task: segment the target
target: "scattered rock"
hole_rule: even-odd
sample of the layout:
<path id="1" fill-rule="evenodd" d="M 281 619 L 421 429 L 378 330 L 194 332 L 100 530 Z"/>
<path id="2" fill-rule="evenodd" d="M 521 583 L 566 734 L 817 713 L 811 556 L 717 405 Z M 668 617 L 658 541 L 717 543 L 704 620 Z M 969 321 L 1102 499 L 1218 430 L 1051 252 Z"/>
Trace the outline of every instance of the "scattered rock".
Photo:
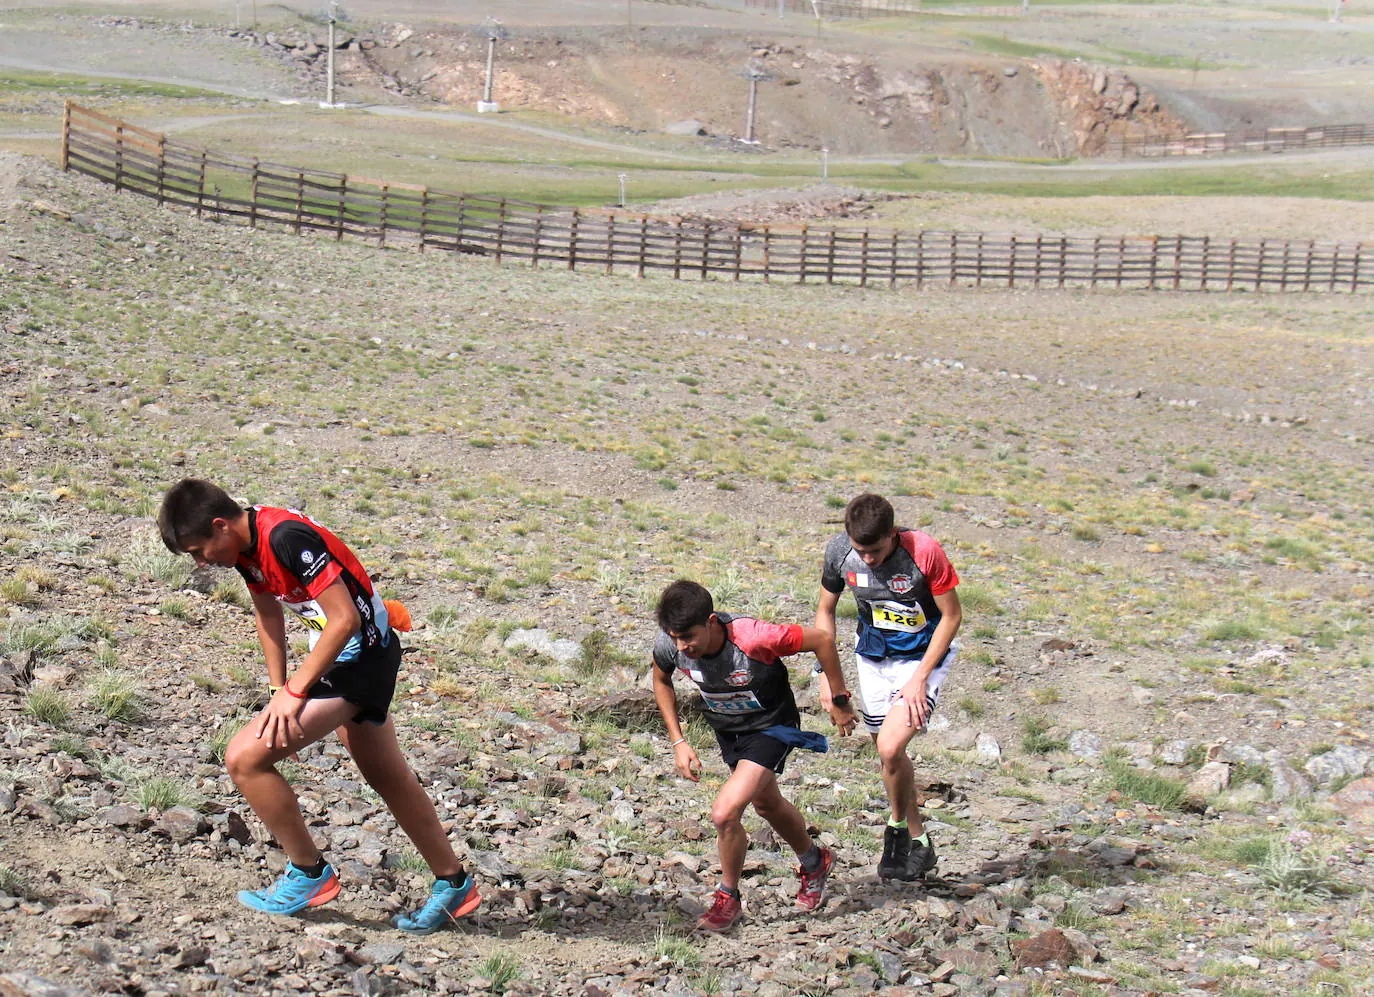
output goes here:
<path id="1" fill-rule="evenodd" d="M 1190 797 L 1196 800 L 1205 800 L 1218 794 L 1230 785 L 1231 767 L 1224 762 L 1212 761 L 1201 766 L 1188 783 L 1187 792 Z"/>
<path id="2" fill-rule="evenodd" d="M 1070 753 L 1081 759 L 1098 759 L 1105 753 L 1105 748 L 1102 738 L 1090 730 L 1081 729 L 1074 731 L 1070 734 L 1068 746 Z"/>

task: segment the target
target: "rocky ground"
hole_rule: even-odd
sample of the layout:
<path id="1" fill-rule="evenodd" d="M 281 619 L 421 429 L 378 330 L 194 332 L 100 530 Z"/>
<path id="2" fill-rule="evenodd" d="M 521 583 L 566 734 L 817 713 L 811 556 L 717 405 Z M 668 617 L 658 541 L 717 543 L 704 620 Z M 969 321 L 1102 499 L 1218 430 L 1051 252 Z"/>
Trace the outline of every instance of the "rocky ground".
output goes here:
<path id="1" fill-rule="evenodd" d="M 1357 993 L 1368 987 L 1371 793 L 1369 611 L 1367 304 L 1349 297 L 985 292 L 926 294 L 642 281 L 516 268 L 206 224 L 12 156 L 0 168 L 4 328 L 0 593 L 6 614 L 0 685 L 0 993 L 853 993 L 932 994 Z M 687 929 L 715 882 L 707 805 L 721 766 L 697 787 L 676 778 L 642 690 L 652 597 L 679 573 L 706 579 L 723 604 L 781 619 L 809 619 L 817 554 L 846 495 L 865 486 L 894 495 L 904 518 L 941 536 L 964 577 L 965 655 L 918 761 L 942 865 L 922 887 L 880 886 L 873 878 L 883 806 L 871 748 L 856 739 L 790 763 L 785 785 L 840 857 L 829 902 L 813 917 L 790 907 L 792 858 L 754 821 L 743 926 L 728 938 L 694 938 Z M 385 921 L 425 890 L 423 867 L 332 741 L 285 767 L 346 885 L 340 901 L 303 919 L 267 922 L 236 906 L 231 894 L 269 879 L 281 858 L 221 771 L 223 744 L 262 699 L 261 669 L 242 592 L 232 578 L 199 575 L 159 550 L 148 520 L 163 486 L 184 473 L 213 475 L 258 499 L 293 502 L 337 527 L 420 620 L 395 708 L 405 747 L 482 886 L 481 916 L 426 940 L 398 938 Z"/>

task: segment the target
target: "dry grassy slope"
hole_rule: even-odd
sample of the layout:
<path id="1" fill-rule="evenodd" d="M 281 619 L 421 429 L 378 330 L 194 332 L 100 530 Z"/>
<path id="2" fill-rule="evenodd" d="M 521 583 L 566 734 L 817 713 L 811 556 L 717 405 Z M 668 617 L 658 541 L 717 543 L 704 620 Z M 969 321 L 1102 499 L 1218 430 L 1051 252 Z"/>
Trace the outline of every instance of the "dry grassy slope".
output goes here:
<path id="1" fill-rule="evenodd" d="M 1360 898 L 1291 906 L 1264 890 L 1225 842 L 1300 825 L 1363 862 L 1367 843 L 1322 811 L 1222 800 L 1208 820 L 1111 795 L 1098 766 L 1021 748 L 1022 722 L 1042 716 L 1053 735 L 1087 727 L 1113 744 L 1232 739 L 1303 762 L 1312 747 L 1353 742 L 1374 698 L 1364 641 L 1370 602 L 1368 304 L 1365 298 L 995 292 L 915 293 L 638 281 L 375 249 L 207 224 L 11 156 L 0 162 L 4 332 L 0 565 L 12 642 L 19 627 L 66 627 L 71 639 L 39 656 L 76 707 L 64 730 L 22 714 L 19 697 L 0 694 L 0 786 L 17 785 L 24 810 L 0 816 L 0 862 L 23 874 L 39 906 L 0 905 L 0 962 L 97 988 L 208 986 L 221 973 L 253 992 L 348 988 L 362 948 L 392 939 L 383 917 L 423 884 L 408 869 L 377 869 L 346 843 L 362 831 L 402 858 L 399 837 L 375 805 L 348 786 L 333 753 L 306 757 L 302 793 L 348 871 L 349 893 L 337 911 L 290 932 L 240 913 L 230 892 L 260 882 L 270 849 L 203 835 L 176 846 L 161 832 L 109 826 L 106 807 L 131 801 L 139 776 L 99 761 L 110 756 L 192 786 L 218 808 L 242 808 L 204 746 L 218 721 L 253 696 L 257 657 L 246 615 L 218 599 L 171 591 L 146 518 L 167 480 L 192 471 L 218 477 L 254 498 L 301 502 L 352 540 L 426 621 L 397 706 L 404 741 L 470 853 L 498 847 L 551 900 L 538 918 L 492 881 L 488 918 L 475 930 L 412 943 L 368 972 L 396 990 L 465 991 L 499 951 L 519 962 L 524 993 L 573 992 L 606 973 L 634 988 L 706 987 L 706 969 L 759 993 L 787 994 L 818 978 L 843 995 L 866 985 L 847 952 L 894 954 L 907 971 L 933 970 L 944 947 L 978 938 L 1007 965 L 1008 922 L 1063 894 L 1130 992 L 1177 988 L 1239 955 L 1264 954 L 1246 980 L 1263 992 L 1318 993 L 1336 952 L 1339 984 L 1357 992 L 1371 977 Z M 791 783 L 842 851 L 834 901 L 811 923 L 787 911 L 785 859 L 763 854 L 750 888 L 754 917 L 737 939 L 698 943 L 699 970 L 657 962 L 653 929 L 710 887 L 709 858 L 690 876 L 661 852 L 708 852 L 699 832 L 709 790 L 666 779 L 661 749 L 575 715 L 581 697 L 633 684 L 651 633 L 646 604 L 674 574 L 691 574 L 776 617 L 806 620 L 834 499 L 871 484 L 896 495 L 904 517 L 943 537 L 965 580 L 965 658 L 941 708 L 959 731 L 997 735 L 1011 765 L 984 768 L 928 739 L 921 768 L 953 782 L 941 813 L 945 880 L 925 900 L 869 881 L 880 802 L 870 758 L 799 759 Z M 630 664 L 586 672 L 503 651 L 485 627 L 514 620 L 543 622 L 562 637 L 602 629 Z M 1160 871 L 1096 868 L 1025 875 L 1037 827 L 1082 854 L 1091 835 L 1122 841 Z M 105 663 L 135 676 L 152 700 L 141 722 L 109 722 L 91 704 L 89 687 Z M 539 762 L 501 711 L 514 708 L 579 732 L 583 750 Z M 81 902 L 104 912 L 93 925 L 59 925 L 47 907 Z M 104 619 L 112 646 L 69 633 L 73 620 Z M 1122 914 L 1097 917 L 1089 905 L 1114 892 L 1130 899 Z M 609 818 L 611 791 L 624 792 L 639 825 Z M 1075 651 L 1041 660 L 1048 635 L 1076 640 Z M 1341 865 L 1343 878 L 1364 883 L 1369 865 Z M 1293 954 L 1273 956 L 1272 938 L 1295 939 Z"/>
<path id="2" fill-rule="evenodd" d="M 885 46 L 867 52 L 845 40 L 755 39 L 743 34 L 691 30 L 639 32 L 615 29 L 596 32 L 525 32 L 501 44 L 494 93 L 504 108 L 542 111 L 650 132 L 685 119 L 698 119 L 711 135 L 739 136 L 743 133 L 748 87 L 739 73 L 751 59 L 774 77 L 761 88 L 756 134 L 764 144 L 776 147 L 828 147 L 841 155 L 934 152 L 1014 156 L 1057 156 L 1096 151 L 1102 141 L 1130 125 L 1138 132 L 1156 133 L 1181 127 L 1179 120 L 1154 108 L 1149 96 L 1127 110 L 1121 99 L 1133 86 L 1119 71 L 1095 79 L 1092 70 L 1006 59 L 983 59 Z M 355 55 L 349 62 L 357 82 L 366 82 L 371 68 L 447 103 L 469 106 L 482 96 L 486 48 L 484 42 L 449 28 L 421 31 L 395 47 L 383 45 Z"/>

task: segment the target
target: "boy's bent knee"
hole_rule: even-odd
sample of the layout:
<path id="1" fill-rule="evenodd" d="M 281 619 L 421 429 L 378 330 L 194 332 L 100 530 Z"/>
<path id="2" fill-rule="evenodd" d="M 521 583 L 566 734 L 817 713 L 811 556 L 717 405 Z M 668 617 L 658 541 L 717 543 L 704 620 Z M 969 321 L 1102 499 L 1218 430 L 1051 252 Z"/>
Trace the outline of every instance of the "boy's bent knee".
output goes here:
<path id="1" fill-rule="evenodd" d="M 712 806 L 710 817 L 713 824 L 718 830 L 739 822 L 743 813 L 743 808 L 729 805 L 724 805 L 718 802 Z"/>
<path id="2" fill-rule="evenodd" d="M 271 767 L 264 752 L 254 743 L 243 743 L 236 740 L 230 743 L 226 749 L 224 759 L 225 768 L 236 784 L 241 778 Z"/>

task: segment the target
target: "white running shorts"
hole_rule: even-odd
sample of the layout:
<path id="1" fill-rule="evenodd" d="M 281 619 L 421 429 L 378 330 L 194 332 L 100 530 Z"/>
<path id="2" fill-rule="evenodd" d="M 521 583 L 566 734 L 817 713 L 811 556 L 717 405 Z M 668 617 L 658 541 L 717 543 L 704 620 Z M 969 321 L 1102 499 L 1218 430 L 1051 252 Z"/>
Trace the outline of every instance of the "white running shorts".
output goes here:
<path id="1" fill-rule="evenodd" d="M 855 654 L 859 690 L 858 713 L 869 734 L 878 733 L 893 701 L 918 668 L 921 659 L 890 658 L 874 659 Z M 957 641 L 950 646 L 941 664 L 932 671 L 927 681 L 927 701 L 932 715 L 936 706 L 942 685 L 960 649 Z"/>

